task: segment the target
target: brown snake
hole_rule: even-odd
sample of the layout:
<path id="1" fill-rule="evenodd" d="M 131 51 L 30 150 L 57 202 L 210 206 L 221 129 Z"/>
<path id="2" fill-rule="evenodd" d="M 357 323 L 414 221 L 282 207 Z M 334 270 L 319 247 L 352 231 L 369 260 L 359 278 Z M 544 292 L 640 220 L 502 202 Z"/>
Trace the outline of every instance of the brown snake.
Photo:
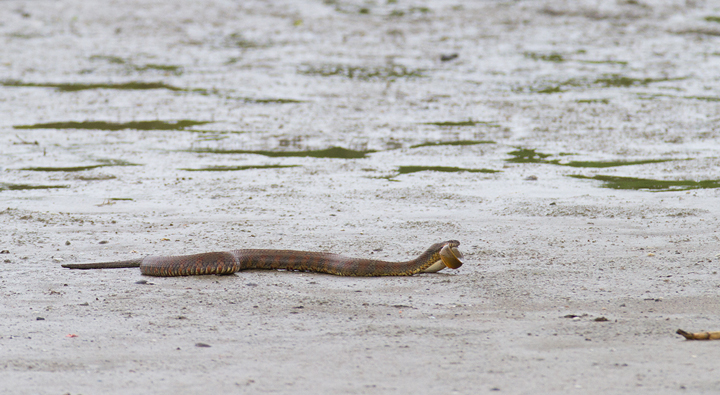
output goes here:
<path id="1" fill-rule="evenodd" d="M 64 264 L 63 267 L 74 269 L 92 269 L 140 267 L 142 275 L 155 276 L 177 276 L 219 274 L 231 274 L 241 270 L 260 269 L 318 272 L 344 276 L 400 276 L 436 272 L 446 267 L 457 269 L 462 265 L 463 254 L 456 248 L 460 244 L 456 239 L 434 244 L 416 259 L 404 262 L 394 262 L 348 257 L 331 253 L 285 250 L 255 249 L 244 249 L 221 252 L 211 252 L 191 255 L 173 256 L 152 256 L 124 261 L 77 264 Z"/>

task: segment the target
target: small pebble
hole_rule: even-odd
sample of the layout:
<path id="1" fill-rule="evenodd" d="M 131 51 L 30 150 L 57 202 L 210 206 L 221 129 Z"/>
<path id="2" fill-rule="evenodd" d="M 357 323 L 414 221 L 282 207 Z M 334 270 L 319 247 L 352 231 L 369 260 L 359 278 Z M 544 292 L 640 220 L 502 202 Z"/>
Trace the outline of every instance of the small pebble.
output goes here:
<path id="1" fill-rule="evenodd" d="M 209 344 L 203 343 L 196 343 L 195 346 L 198 347 L 206 348 L 211 347 Z"/>
<path id="2" fill-rule="evenodd" d="M 98 243 L 100 244 L 105 244 L 109 243 L 109 241 L 105 240 L 103 240 Z"/>
<path id="3" fill-rule="evenodd" d="M 42 317 L 41 317 L 36 317 L 37 322 L 38 321 L 42 321 L 46 319 Z"/>

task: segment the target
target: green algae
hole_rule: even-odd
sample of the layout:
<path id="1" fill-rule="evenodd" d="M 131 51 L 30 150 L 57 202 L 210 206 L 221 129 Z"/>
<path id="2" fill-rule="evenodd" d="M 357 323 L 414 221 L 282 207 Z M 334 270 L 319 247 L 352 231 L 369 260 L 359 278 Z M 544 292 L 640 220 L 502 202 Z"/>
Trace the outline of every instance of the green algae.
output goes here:
<path id="1" fill-rule="evenodd" d="M 507 162 L 514 163 L 549 163 L 544 159 L 552 155 L 548 154 L 537 153 L 535 149 L 519 149 L 517 150 L 507 153 L 514 157 L 506 160 Z"/>
<path id="2" fill-rule="evenodd" d="M 305 102 L 301 100 L 292 99 L 278 98 L 260 98 L 262 99 L 244 97 L 238 99 L 247 103 L 262 104 L 284 104 L 301 103 Z"/>
<path id="3" fill-rule="evenodd" d="M 129 129 L 140 130 L 182 130 L 188 127 L 210 123 L 206 121 L 178 120 L 179 121 L 157 121 L 137 121 L 122 123 L 117 123 L 101 121 L 65 122 L 43 123 L 28 125 L 16 125 L 12 128 L 19 129 L 75 129 L 104 130 L 113 131 Z"/>
<path id="4" fill-rule="evenodd" d="M 286 168 L 299 167 L 299 165 L 247 165 L 245 166 L 215 166 L 200 168 L 182 168 L 179 170 L 192 171 L 214 171 L 212 172 L 221 171 L 236 171 L 258 169 L 265 169 Z"/>
<path id="5" fill-rule="evenodd" d="M 653 83 L 683 80 L 689 77 L 663 78 L 637 78 L 629 77 L 619 74 L 610 74 L 593 80 L 581 79 L 569 79 L 565 81 L 545 84 L 538 87 L 522 88 L 514 89 L 517 91 L 523 91 L 527 89 L 531 92 L 544 94 L 561 93 L 571 88 L 589 88 L 593 87 L 606 88 L 627 88 L 641 86 L 646 86 Z"/>
<path id="6" fill-rule="evenodd" d="M 550 163 L 571 167 L 582 168 L 604 168 L 625 166 L 646 164 L 667 162 L 671 161 L 675 161 L 675 159 L 650 159 L 648 160 L 626 161 L 621 160 L 619 161 L 573 161 L 566 163 L 554 163 L 554 161 L 547 162 Z"/>
<path id="7" fill-rule="evenodd" d="M 496 123 L 480 121 L 475 121 L 471 119 L 465 121 L 452 121 L 430 122 L 421 123 L 424 125 L 430 125 L 442 127 L 463 127 L 481 125 L 489 126 L 494 127 L 501 127 Z"/>
<path id="8" fill-rule="evenodd" d="M 500 172 L 499 170 L 485 169 L 472 169 L 455 167 L 433 166 L 401 166 L 397 169 L 399 174 L 407 174 L 426 171 L 443 172 L 452 172 L 457 173 L 461 172 L 478 173 L 495 173 Z"/>
<path id="9" fill-rule="evenodd" d="M 606 188 L 625 190 L 638 190 L 654 192 L 681 191 L 697 189 L 705 189 L 720 188 L 720 180 L 705 180 L 701 181 L 683 180 L 661 180 L 627 177 L 609 176 L 597 175 L 592 177 L 580 175 L 569 175 L 569 177 L 580 179 L 603 181 Z"/>
<path id="10" fill-rule="evenodd" d="M 70 167 L 32 167 L 20 168 L 19 170 L 31 171 L 52 172 L 76 172 L 90 170 L 102 167 L 109 166 L 107 165 L 101 164 L 99 165 L 80 166 Z"/>
<path id="11" fill-rule="evenodd" d="M 688 77 L 668 78 L 632 78 L 617 74 L 613 74 L 605 77 L 596 79 L 593 83 L 598 84 L 602 87 L 621 87 L 644 86 L 652 83 L 683 80 Z"/>
<path id="12" fill-rule="evenodd" d="M 514 158 L 506 159 L 507 162 L 514 163 L 530 163 L 551 164 L 555 165 L 579 168 L 605 168 L 647 164 L 668 162 L 678 160 L 676 159 L 651 159 L 631 161 L 626 160 L 604 161 L 573 161 L 562 163 L 560 159 L 554 159 L 550 160 L 546 159 L 552 155 L 540 153 L 533 149 L 519 149 L 508 153 Z M 568 156 L 573 154 L 564 154 Z"/>
<path id="13" fill-rule="evenodd" d="M 7 190 L 27 190 L 50 189 L 56 189 L 69 188 L 69 185 L 36 185 L 22 184 L 4 183 L 0 183 L 0 191 Z"/>
<path id="14" fill-rule="evenodd" d="M 100 159 L 96 161 L 102 164 L 79 166 L 75 166 L 65 167 L 61 166 L 57 167 L 28 167 L 17 169 L 20 170 L 29 171 L 52 172 L 77 172 L 91 170 L 98 168 L 104 167 L 117 166 L 140 166 L 137 164 L 131 163 L 123 160 L 111 159 Z M 90 179 L 86 177 L 85 179 Z"/>
<path id="15" fill-rule="evenodd" d="M 304 75 L 328 77 L 335 76 L 341 76 L 349 79 L 366 80 L 392 80 L 400 78 L 416 78 L 423 77 L 423 70 L 419 69 L 411 69 L 405 66 L 399 65 L 377 66 L 354 66 L 334 64 L 325 64 L 327 65 L 304 66 L 298 69 L 299 73 Z"/>
<path id="16" fill-rule="evenodd" d="M 195 88 L 189 89 L 181 88 L 160 82 L 142 82 L 134 81 L 123 83 L 36 83 L 23 82 L 18 80 L 5 80 L 0 82 L 0 86 L 15 87 L 53 88 L 60 92 L 72 92 L 97 89 L 126 90 L 144 90 L 163 89 L 178 92 L 182 92 L 193 93 L 208 96 L 219 96 L 229 100 L 236 100 L 250 104 L 278 104 L 305 103 L 301 100 L 282 98 L 266 98 L 236 97 L 224 94 L 220 91 L 216 89 Z M 149 64 L 136 69 L 140 70 L 155 69 L 177 74 L 182 72 L 178 66 L 155 65 Z"/>
<path id="17" fill-rule="evenodd" d="M 467 146 L 483 144 L 495 144 L 495 141 L 487 140 L 458 140 L 460 141 L 440 142 L 429 142 L 413 145 L 409 148 L 415 148 L 433 146 Z"/>
<path id="18" fill-rule="evenodd" d="M 576 100 L 576 103 L 587 104 L 592 104 L 596 103 L 603 104 L 609 104 L 610 100 L 608 99 L 579 99 L 581 100 Z"/>
<path id="19" fill-rule="evenodd" d="M 72 92 L 85 90 L 100 89 L 129 90 L 140 90 L 163 89 L 174 91 L 184 91 L 184 89 L 173 86 L 160 82 L 142 82 L 134 81 L 123 83 L 38 83 L 28 83 L 15 80 L 3 80 L 0 85 L 10 87 L 30 87 L 53 88 L 61 92 Z"/>
<path id="20" fill-rule="evenodd" d="M 706 101 L 713 102 L 718 102 L 720 101 L 720 97 L 714 96 L 684 96 L 684 98 L 689 99 Z"/>
<path id="21" fill-rule="evenodd" d="M 561 54 L 555 52 L 548 54 L 542 54 L 531 52 L 524 52 L 524 56 L 534 60 L 539 60 L 553 62 L 557 63 L 562 62 L 566 60 Z"/>
<path id="22" fill-rule="evenodd" d="M 348 159 L 356 159 L 365 158 L 368 154 L 376 151 L 361 151 L 351 150 L 340 147 L 332 147 L 327 149 L 317 150 L 295 151 L 278 151 L 256 150 L 236 150 L 214 149 L 207 148 L 190 150 L 190 152 L 201 153 L 226 154 L 253 154 L 271 157 L 304 157 L 325 158 Z"/>
<path id="23" fill-rule="evenodd" d="M 150 70 L 153 71 L 160 71 L 168 73 L 171 73 L 175 75 L 181 75 L 183 72 L 183 67 L 175 65 L 151 64 L 146 64 L 142 66 L 133 65 L 134 69 L 141 72 Z"/>

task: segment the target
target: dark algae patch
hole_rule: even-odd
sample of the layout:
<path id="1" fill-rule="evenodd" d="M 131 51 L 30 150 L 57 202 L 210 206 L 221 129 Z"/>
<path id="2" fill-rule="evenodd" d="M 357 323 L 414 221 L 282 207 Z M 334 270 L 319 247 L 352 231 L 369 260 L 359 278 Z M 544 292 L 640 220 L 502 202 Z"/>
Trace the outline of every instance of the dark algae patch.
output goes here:
<path id="1" fill-rule="evenodd" d="M 91 61 L 96 60 L 102 60 L 112 64 L 125 65 L 132 69 L 139 72 L 148 71 L 158 71 L 170 73 L 177 75 L 182 74 L 183 70 L 182 66 L 175 65 L 157 64 L 150 63 L 141 66 L 139 65 L 132 64 L 132 62 L 116 56 L 100 55 L 94 55 L 89 58 Z"/>
<path id="2" fill-rule="evenodd" d="M 407 174 L 425 171 L 446 172 L 452 172 L 457 173 L 461 172 L 478 173 L 495 173 L 500 172 L 499 170 L 485 169 L 471 169 L 455 167 L 433 166 L 401 166 L 397 169 L 399 174 Z"/>
<path id="3" fill-rule="evenodd" d="M 252 154 L 261 155 L 269 157 L 303 157 L 326 158 L 351 159 L 356 159 L 365 158 L 368 154 L 376 151 L 361 151 L 351 150 L 340 147 L 331 147 L 331 148 L 320 150 L 290 151 L 240 150 L 206 149 L 199 149 L 191 150 L 191 152 L 202 153 L 229 154 Z"/>
<path id="4" fill-rule="evenodd" d="M 531 52 L 527 52 L 523 55 L 534 60 L 539 60 L 553 62 L 564 62 L 565 60 L 562 55 L 558 53 L 542 54 Z"/>
<path id="5" fill-rule="evenodd" d="M 97 161 L 102 163 L 100 164 L 83 166 L 49 167 L 29 167 L 17 169 L 19 170 L 30 171 L 53 172 L 77 172 L 90 170 L 103 167 L 116 166 L 137 166 L 139 165 L 122 160 L 106 159 L 102 159 Z"/>
<path id="6" fill-rule="evenodd" d="M 303 103 L 302 100 L 279 98 L 263 98 L 235 97 L 224 95 L 218 90 L 214 89 L 205 89 L 201 88 L 187 89 L 177 87 L 160 82 L 136 82 L 95 84 L 73 83 L 28 83 L 15 80 L 0 81 L 0 86 L 17 87 L 27 87 L 54 88 L 58 91 L 63 92 L 71 92 L 96 89 L 133 90 L 143 90 L 162 89 L 179 92 L 185 92 L 199 94 L 207 96 L 213 95 L 222 96 L 229 100 L 237 100 L 251 104 L 276 104 Z M 147 65 L 142 68 L 164 69 L 168 67 L 168 72 L 173 71 L 173 66 Z"/>
<path id="7" fill-rule="evenodd" d="M 90 170 L 101 167 L 108 166 L 106 165 L 92 165 L 88 166 L 64 167 L 29 167 L 18 169 L 20 170 L 31 171 L 54 172 L 74 172 Z"/>
<path id="8" fill-rule="evenodd" d="M 514 157 L 510 159 L 506 159 L 507 162 L 516 163 L 549 163 L 544 159 L 552 155 L 548 154 L 537 153 L 534 149 L 517 149 L 519 150 L 508 152 L 509 156 L 510 155 Z"/>
<path id="9" fill-rule="evenodd" d="M 529 87 L 530 92 L 549 94 L 554 93 L 560 93 L 572 88 L 589 88 L 593 87 L 608 88 L 612 88 L 616 87 L 625 88 L 641 86 L 646 86 L 652 83 L 683 80 L 688 77 L 666 78 L 635 78 L 617 74 L 610 74 L 593 80 L 581 79 L 570 79 L 565 81 L 552 84 L 549 83 L 539 87 Z M 519 91 L 523 91 L 522 87 Z"/>
<path id="10" fill-rule="evenodd" d="M 183 69 L 181 66 L 173 65 L 151 64 L 147 64 L 142 66 L 134 66 L 135 70 L 140 71 L 144 71 L 153 70 L 165 72 L 174 74 L 179 75 L 183 73 Z"/>
<path id="11" fill-rule="evenodd" d="M 674 181 L 672 180 L 658 180 L 628 177 L 608 176 L 598 175 L 591 177 L 580 175 L 569 175 L 569 177 L 580 179 L 596 180 L 605 182 L 604 187 L 608 188 L 626 190 L 642 190 L 654 192 L 677 191 L 681 191 L 697 189 L 705 189 L 720 188 L 720 180 L 707 180 L 703 181 L 681 180 Z"/>
<path id="12" fill-rule="evenodd" d="M 714 96 L 686 96 L 683 98 L 690 99 L 699 100 L 713 102 L 718 102 L 720 101 L 720 97 Z"/>
<path id="13" fill-rule="evenodd" d="M 164 89 L 174 91 L 184 91 L 184 89 L 176 87 L 159 82 L 138 82 L 136 81 L 124 83 L 89 84 L 79 83 L 26 83 L 15 80 L 7 80 L 0 83 L 1 85 L 11 87 L 33 87 L 54 88 L 59 91 L 64 92 L 70 92 L 97 89 L 134 90 Z"/>
<path id="14" fill-rule="evenodd" d="M 460 141 L 442 142 L 428 142 L 410 146 L 410 148 L 415 148 L 433 146 L 467 146 L 483 144 L 495 144 L 495 141 L 487 140 L 458 140 Z"/>
<path id="15" fill-rule="evenodd" d="M 299 167 L 299 165 L 247 165 L 245 166 L 214 166 L 202 168 L 192 169 L 194 168 L 183 168 L 179 170 L 192 171 L 236 171 L 256 169 L 263 169 L 286 168 Z"/>
<path id="16" fill-rule="evenodd" d="M 0 183 L 0 191 L 7 190 L 22 190 L 45 189 L 58 189 L 67 188 L 70 186 L 64 185 L 36 185 L 20 184 L 4 183 Z"/>
<path id="17" fill-rule="evenodd" d="M 305 101 L 293 99 L 275 98 L 241 98 L 241 100 L 247 103 L 260 104 L 287 104 L 298 103 L 302 103 Z"/>
<path id="18" fill-rule="evenodd" d="M 676 160 L 674 159 L 655 159 L 631 161 L 625 161 L 621 160 L 615 161 L 572 161 L 563 163 L 558 159 L 547 160 L 552 155 L 535 152 L 537 151 L 533 149 L 520 149 L 507 153 L 514 157 L 506 160 L 507 162 L 514 163 L 536 163 L 549 164 L 579 168 L 605 168 L 645 164 L 656 163 L 661 163 Z"/>
<path id="19" fill-rule="evenodd" d="M 554 52 L 545 54 L 532 52 L 525 52 L 524 55 L 526 57 L 535 60 L 552 62 L 559 63 L 568 61 L 572 61 L 580 63 L 591 64 L 611 64 L 616 65 L 625 66 L 629 63 L 625 61 L 607 60 L 589 60 L 573 59 L 569 59 L 559 53 Z"/>
<path id="20" fill-rule="evenodd" d="M 566 163 L 556 163 L 556 164 L 565 166 L 581 168 L 604 168 L 625 166 L 634 165 L 648 164 L 653 163 L 660 163 L 672 161 L 675 159 L 659 159 L 657 160 L 649 160 L 627 161 L 573 161 Z"/>
<path id="21" fill-rule="evenodd" d="M 588 104 L 598 103 L 603 104 L 609 104 L 610 100 L 606 98 L 602 99 L 584 99 L 576 100 L 577 103 Z"/>
<path id="22" fill-rule="evenodd" d="M 392 80 L 400 78 L 412 78 L 423 77 L 422 70 L 416 69 L 411 69 L 404 66 L 398 65 L 378 66 L 374 67 L 370 66 L 365 66 L 333 65 L 328 65 L 306 66 L 299 68 L 298 72 L 305 75 L 329 77 L 330 76 L 339 76 L 351 79 L 366 80 Z"/>
<path id="23" fill-rule="evenodd" d="M 622 87 L 641 86 L 645 86 L 651 83 L 682 80 L 687 77 L 673 78 L 633 78 L 620 75 L 611 75 L 606 77 L 597 79 L 593 82 L 602 86 L 603 87 Z"/>
<path id="24" fill-rule="evenodd" d="M 16 129 L 77 129 L 100 130 L 107 130 L 112 131 L 129 129 L 142 130 L 182 130 L 188 127 L 210 123 L 205 121 L 180 120 L 178 121 L 138 121 L 123 123 L 117 123 L 101 121 L 65 122 L 44 123 L 29 125 L 17 125 L 12 127 Z"/>
<path id="25" fill-rule="evenodd" d="M 479 121 L 475 121 L 470 119 L 466 121 L 453 121 L 431 122 L 422 123 L 425 125 L 430 125 L 442 127 L 463 127 L 481 125 L 489 126 L 494 127 L 499 127 L 501 126 L 495 123 Z"/>
<path id="26" fill-rule="evenodd" d="M 142 165 L 130 162 L 120 159 L 96 159 L 96 161 L 104 164 L 108 166 L 140 166 Z"/>

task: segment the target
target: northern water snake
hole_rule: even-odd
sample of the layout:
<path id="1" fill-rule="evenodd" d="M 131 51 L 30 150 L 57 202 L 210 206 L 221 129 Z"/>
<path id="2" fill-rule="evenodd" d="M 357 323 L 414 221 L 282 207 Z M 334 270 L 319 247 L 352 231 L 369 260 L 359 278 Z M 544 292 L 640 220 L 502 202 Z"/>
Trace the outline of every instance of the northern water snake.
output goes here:
<path id="1" fill-rule="evenodd" d="M 99 263 L 67 264 L 61 265 L 66 268 L 77 269 L 94 269 L 139 267 L 143 275 L 156 276 L 178 276 L 234 273 L 240 270 L 255 269 L 275 269 L 317 272 L 346 276 L 399 276 L 436 272 L 446 267 L 457 269 L 462 265 L 463 254 L 456 248 L 460 244 L 456 239 L 434 244 L 416 259 L 403 262 L 394 262 L 348 257 L 331 253 L 285 250 L 257 249 L 245 249 L 177 256 L 150 256 L 131 260 Z"/>

